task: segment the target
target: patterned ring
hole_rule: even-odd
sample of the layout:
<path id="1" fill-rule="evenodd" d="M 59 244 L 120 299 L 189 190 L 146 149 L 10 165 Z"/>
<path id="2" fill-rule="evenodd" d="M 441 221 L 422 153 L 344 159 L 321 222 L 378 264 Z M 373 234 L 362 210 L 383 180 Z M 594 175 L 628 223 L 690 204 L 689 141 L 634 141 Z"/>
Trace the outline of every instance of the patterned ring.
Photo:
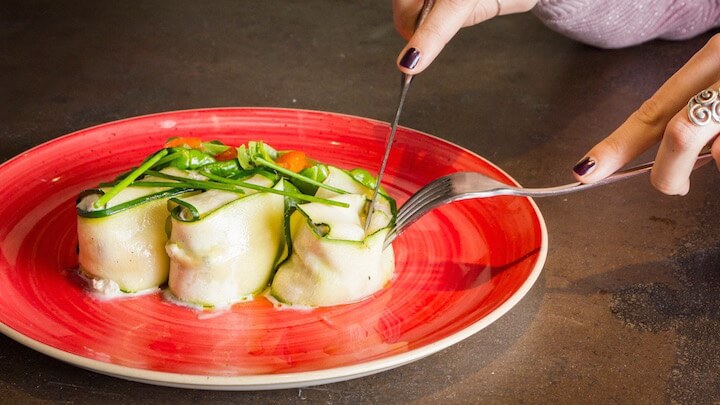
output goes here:
<path id="1" fill-rule="evenodd" d="M 705 89 L 690 99 L 688 103 L 688 117 L 690 121 L 696 125 L 701 126 L 708 124 L 711 120 L 717 123 L 720 123 L 720 91 L 713 89 Z"/>

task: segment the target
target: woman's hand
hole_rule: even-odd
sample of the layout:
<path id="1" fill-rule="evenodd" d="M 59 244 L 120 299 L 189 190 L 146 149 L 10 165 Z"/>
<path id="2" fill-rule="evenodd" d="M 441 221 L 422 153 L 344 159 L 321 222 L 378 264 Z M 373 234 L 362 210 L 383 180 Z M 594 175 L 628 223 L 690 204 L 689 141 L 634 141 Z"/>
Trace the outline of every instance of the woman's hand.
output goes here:
<path id="1" fill-rule="evenodd" d="M 435 4 L 424 22 L 415 31 L 415 24 L 419 13 L 423 6 L 423 0 L 393 0 L 393 9 L 394 23 L 397 30 L 403 37 L 407 39 L 408 43 L 398 56 L 397 63 L 400 70 L 405 73 L 416 74 L 421 72 L 432 63 L 448 41 L 457 33 L 460 28 L 477 24 L 497 16 L 528 11 L 534 7 L 538 0 L 436 0 Z"/>
<path id="2" fill-rule="evenodd" d="M 711 152 L 720 169 L 720 142 L 717 137 L 720 132 L 720 122 L 710 119 L 706 126 L 692 123 L 688 115 L 688 101 L 701 91 L 708 88 L 717 91 L 720 86 L 720 35 L 716 35 L 658 90 L 651 98 L 646 101 L 617 129 L 613 133 L 590 150 L 586 155 L 573 169 L 578 180 L 585 183 L 595 182 L 610 175 L 653 145 L 660 143 L 659 148 L 651 174 L 651 184 L 661 192 L 672 195 L 685 195 L 689 190 L 690 185 L 689 176 L 694 167 L 698 155 L 708 143 L 712 143 Z"/>

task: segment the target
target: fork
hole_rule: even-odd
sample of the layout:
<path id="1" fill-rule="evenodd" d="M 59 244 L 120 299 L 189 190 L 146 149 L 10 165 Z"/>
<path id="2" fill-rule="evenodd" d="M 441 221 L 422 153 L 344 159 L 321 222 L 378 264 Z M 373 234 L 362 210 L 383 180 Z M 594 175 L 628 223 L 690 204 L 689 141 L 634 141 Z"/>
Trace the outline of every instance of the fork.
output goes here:
<path id="1" fill-rule="evenodd" d="M 530 197 L 545 197 L 562 195 L 592 188 L 630 178 L 650 171 L 655 161 L 635 166 L 615 173 L 608 177 L 593 183 L 583 183 L 577 182 L 554 187 L 538 188 L 525 188 L 508 185 L 477 172 L 457 172 L 437 179 L 422 188 L 409 198 L 403 206 L 399 209 L 395 224 L 388 234 L 385 243 L 386 247 L 398 236 L 418 219 L 432 210 L 442 205 L 456 201 L 478 198 L 486 198 L 504 195 Z M 710 151 L 699 154 L 695 165 L 695 169 L 712 158 Z"/>

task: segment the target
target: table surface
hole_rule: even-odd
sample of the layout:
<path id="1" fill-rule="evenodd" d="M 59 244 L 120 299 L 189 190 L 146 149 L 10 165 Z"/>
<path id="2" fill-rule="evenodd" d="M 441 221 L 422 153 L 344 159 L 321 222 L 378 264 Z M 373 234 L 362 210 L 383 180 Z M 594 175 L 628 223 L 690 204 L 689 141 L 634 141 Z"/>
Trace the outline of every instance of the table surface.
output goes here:
<path id="1" fill-rule="evenodd" d="M 257 392 L 221 392 L 168 388 L 125 381 L 77 368 L 33 351 L 0 335 L 0 402 L 17 403 L 110 403 L 151 400 L 158 403 L 195 402 L 373 403 L 488 402 L 720 402 L 720 310 L 716 300 L 720 289 L 720 219 L 720 177 L 711 165 L 694 173 L 692 190 L 686 197 L 668 197 L 654 191 L 645 177 L 566 197 L 537 200 L 549 231 L 549 253 L 543 273 L 529 294 L 509 313 L 479 333 L 439 353 L 400 368 L 356 380 L 308 388 Z M 271 106 L 331 111 L 390 121 L 397 103 L 398 75 L 393 63 L 404 42 L 393 30 L 389 2 L 327 1 L 184 1 L 78 2 L 2 1 L 0 16 L 0 162 L 55 137 L 103 122 L 155 112 L 215 106 Z M 401 124 L 450 140 L 489 159 L 529 187 L 572 182 L 570 168 L 589 148 L 612 130 L 710 38 L 709 34 L 684 42 L 654 42 L 624 50 L 601 50 L 581 45 L 550 31 L 530 14 L 504 17 L 462 31 L 411 88 Z"/>

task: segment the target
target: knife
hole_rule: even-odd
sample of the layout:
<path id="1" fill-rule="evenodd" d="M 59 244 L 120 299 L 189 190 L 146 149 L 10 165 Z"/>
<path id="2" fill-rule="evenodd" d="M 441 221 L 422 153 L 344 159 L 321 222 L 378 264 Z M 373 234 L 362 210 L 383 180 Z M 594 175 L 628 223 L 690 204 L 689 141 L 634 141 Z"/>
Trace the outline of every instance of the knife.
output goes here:
<path id="1" fill-rule="evenodd" d="M 365 233 L 368 230 L 371 220 L 381 183 L 381 180 L 384 174 L 387 163 L 394 140 L 405 99 L 414 76 L 410 74 L 401 73 L 401 90 L 399 103 L 391 127 L 390 133 L 386 140 L 386 145 L 383 157 L 376 181 L 369 207 L 364 227 Z M 419 27 L 427 17 L 434 4 L 435 0 L 424 0 L 422 8 L 415 23 L 415 30 Z"/>

